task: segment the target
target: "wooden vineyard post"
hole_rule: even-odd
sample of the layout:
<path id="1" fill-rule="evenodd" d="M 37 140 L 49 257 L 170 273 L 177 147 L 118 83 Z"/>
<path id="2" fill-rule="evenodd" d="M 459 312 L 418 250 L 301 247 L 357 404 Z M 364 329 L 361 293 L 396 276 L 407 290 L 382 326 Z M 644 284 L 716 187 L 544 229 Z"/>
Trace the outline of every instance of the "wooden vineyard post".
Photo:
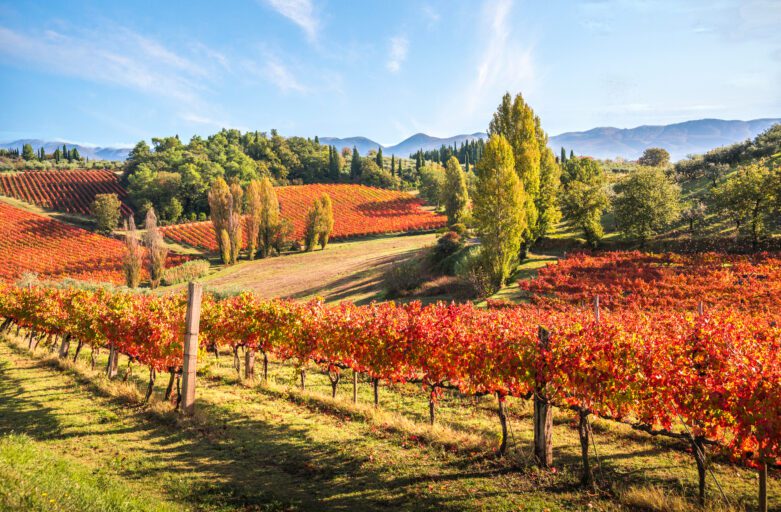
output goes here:
<path id="1" fill-rule="evenodd" d="M 767 464 L 764 460 L 760 462 L 759 471 L 759 512 L 768 512 L 767 487 L 767 479 L 768 473 L 767 468 Z"/>
<path id="2" fill-rule="evenodd" d="M 118 353 L 113 343 L 111 343 L 109 347 L 109 353 L 106 370 L 107 378 L 112 379 L 117 376 L 118 370 Z"/>
<path id="3" fill-rule="evenodd" d="M 698 304 L 698 313 L 701 317 L 704 313 L 704 306 L 702 301 L 699 301 Z"/>
<path id="4" fill-rule="evenodd" d="M 353 402 L 357 404 L 358 398 L 358 393 L 357 389 L 358 383 L 358 374 L 356 370 L 353 370 L 352 378 L 353 392 Z"/>
<path id="5" fill-rule="evenodd" d="M 600 321 L 600 298 L 598 294 L 594 299 L 594 310 L 595 320 L 598 325 Z"/>
<path id="6" fill-rule="evenodd" d="M 534 454 L 538 464 L 542 467 L 548 467 L 553 464 L 552 443 L 552 416 L 553 410 L 546 394 L 546 382 L 541 382 L 538 378 L 534 394 Z M 547 351 L 549 347 L 549 332 L 540 325 L 538 333 L 539 339 L 538 345 L 540 352 Z"/>
<path id="7" fill-rule="evenodd" d="M 182 378 L 182 393 L 181 410 L 184 415 L 190 416 L 194 413 L 195 403 L 196 370 L 197 364 L 199 323 L 202 293 L 202 284 L 198 283 L 190 282 L 188 286 L 188 301 L 186 317 L 186 328 L 184 344 L 184 354 Z"/>

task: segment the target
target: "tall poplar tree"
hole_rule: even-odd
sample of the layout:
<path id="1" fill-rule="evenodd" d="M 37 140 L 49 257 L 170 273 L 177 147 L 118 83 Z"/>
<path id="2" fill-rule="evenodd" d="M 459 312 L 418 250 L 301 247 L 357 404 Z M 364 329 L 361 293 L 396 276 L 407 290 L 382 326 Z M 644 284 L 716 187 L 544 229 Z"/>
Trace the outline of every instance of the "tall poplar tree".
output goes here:
<path id="1" fill-rule="evenodd" d="M 502 135 L 493 135 L 486 144 L 484 154 L 476 166 L 477 178 L 473 200 L 473 216 L 481 243 L 481 258 L 492 285 L 496 289 L 500 288 L 511 273 L 517 261 L 517 251 L 522 238 L 527 216 L 525 206 L 528 202 L 522 182 L 516 173 L 512 147 Z"/>
<path id="2" fill-rule="evenodd" d="M 455 156 L 451 156 L 446 163 L 445 174 L 445 182 L 443 191 L 445 211 L 449 225 L 463 222 L 467 213 L 468 201 L 468 194 L 466 182 L 464 174 L 458 161 Z"/>
<path id="3" fill-rule="evenodd" d="M 503 135 L 511 147 L 514 159 L 515 170 L 524 187 L 526 203 L 524 207 L 526 221 L 519 249 L 519 256 L 524 259 L 528 249 L 539 237 L 545 235 L 557 219 L 556 206 L 556 195 L 558 188 L 558 170 L 552 153 L 547 146 L 547 136 L 541 128 L 539 119 L 520 93 L 514 97 L 506 93 L 494 114 L 488 130 L 489 135 Z"/>

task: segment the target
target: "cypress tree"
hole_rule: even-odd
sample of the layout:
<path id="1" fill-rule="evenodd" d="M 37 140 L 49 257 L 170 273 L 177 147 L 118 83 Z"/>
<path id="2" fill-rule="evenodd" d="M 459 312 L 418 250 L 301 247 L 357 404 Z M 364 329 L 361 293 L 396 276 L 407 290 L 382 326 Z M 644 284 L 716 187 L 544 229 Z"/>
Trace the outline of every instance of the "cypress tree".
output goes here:
<path id="1" fill-rule="evenodd" d="M 383 162 L 382 147 L 378 147 L 378 149 L 376 157 L 376 162 L 379 168 L 382 169 L 383 167 Z"/>
<path id="2" fill-rule="evenodd" d="M 390 171 L 392 176 L 395 175 L 395 155 L 392 155 L 391 163 L 391 167 Z"/>
<path id="3" fill-rule="evenodd" d="M 360 156 L 356 146 L 354 146 L 352 154 L 351 164 L 350 169 L 350 176 L 353 181 L 355 181 L 360 177 L 361 173 L 361 167 Z"/>
<path id="4" fill-rule="evenodd" d="M 560 152 L 560 161 L 561 165 L 562 165 L 566 164 L 567 160 L 566 152 L 564 147 L 562 145 Z"/>

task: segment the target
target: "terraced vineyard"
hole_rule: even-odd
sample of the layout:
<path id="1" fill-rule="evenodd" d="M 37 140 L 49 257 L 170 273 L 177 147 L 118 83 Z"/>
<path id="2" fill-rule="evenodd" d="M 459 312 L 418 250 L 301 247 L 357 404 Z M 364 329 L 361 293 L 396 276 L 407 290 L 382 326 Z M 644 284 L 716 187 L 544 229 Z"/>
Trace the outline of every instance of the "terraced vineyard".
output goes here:
<path id="1" fill-rule="evenodd" d="M 121 241 L 99 235 L 83 229 L 46 217 L 15 208 L 0 201 L 0 257 L 4 263 L 0 267 L 0 281 L 12 281 L 17 279 L 25 272 L 35 272 L 39 277 L 51 279 L 71 278 L 120 284 L 124 283 L 122 264 L 124 245 Z M 169 257 L 172 262 L 184 260 L 182 256 Z"/>
<path id="2" fill-rule="evenodd" d="M 97 194 L 115 193 L 122 202 L 123 217 L 133 212 L 128 203 L 126 190 L 119 184 L 116 174 L 106 170 L 58 170 L 56 171 L 27 171 L 16 173 L 0 173 L 0 195 L 4 195 L 45 208 L 68 213 L 90 215 L 90 206 Z"/>
<path id="3" fill-rule="evenodd" d="M 446 222 L 445 217 L 423 209 L 421 201 L 408 193 L 379 189 L 360 185 L 344 184 L 318 184 L 312 185 L 289 186 L 276 188 L 282 216 L 293 223 L 293 238 L 298 239 L 303 237 L 306 215 L 314 200 L 326 193 L 332 198 L 334 214 L 334 224 L 333 239 L 341 239 L 375 234 L 420 231 L 435 229 L 444 226 Z M 170 226 L 162 229 L 164 236 L 172 240 L 192 246 L 213 251 L 217 250 L 216 240 L 211 222 L 206 221 Z"/>

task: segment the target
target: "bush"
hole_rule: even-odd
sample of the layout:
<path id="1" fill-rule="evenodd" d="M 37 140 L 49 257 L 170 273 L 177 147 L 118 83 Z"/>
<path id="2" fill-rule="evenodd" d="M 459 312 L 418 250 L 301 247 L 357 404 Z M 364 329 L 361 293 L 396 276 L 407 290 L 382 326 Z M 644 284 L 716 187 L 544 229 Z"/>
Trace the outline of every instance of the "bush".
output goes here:
<path id="1" fill-rule="evenodd" d="M 109 234 L 117 227 L 119 220 L 121 203 L 118 198 L 117 194 L 111 193 L 109 194 L 97 194 L 92 204 L 91 209 L 92 213 L 95 218 L 96 227 L 97 231 L 105 234 Z"/>
<path id="2" fill-rule="evenodd" d="M 187 282 L 201 278 L 208 272 L 210 265 L 207 260 L 192 260 L 175 267 L 170 268 L 165 270 L 162 279 L 162 284 L 168 286 L 184 282 Z"/>
<path id="3" fill-rule="evenodd" d="M 461 223 L 456 223 L 452 225 L 451 225 L 449 229 L 453 232 L 457 233 L 457 234 L 462 236 L 467 233 L 467 228 L 465 224 Z"/>
<path id="4" fill-rule="evenodd" d="M 435 262 L 438 263 L 456 252 L 464 246 L 461 236 L 456 231 L 450 231 L 438 239 L 433 253 Z"/>
<path id="5" fill-rule="evenodd" d="M 414 258 L 393 264 L 383 276 L 383 286 L 389 296 L 397 296 L 405 292 L 413 290 L 422 284 L 424 280 L 422 274 L 422 265 L 420 260 Z"/>

